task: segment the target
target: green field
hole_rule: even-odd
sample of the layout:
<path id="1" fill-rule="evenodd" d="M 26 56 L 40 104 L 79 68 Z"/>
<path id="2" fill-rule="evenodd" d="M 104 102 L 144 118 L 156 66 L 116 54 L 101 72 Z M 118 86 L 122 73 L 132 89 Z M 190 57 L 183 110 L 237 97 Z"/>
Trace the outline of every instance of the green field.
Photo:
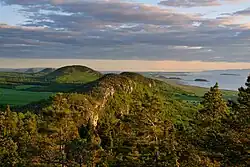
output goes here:
<path id="1" fill-rule="evenodd" d="M 38 87 L 40 86 L 32 85 L 19 85 L 14 87 L 16 88 L 14 89 L 19 90 L 23 90 L 33 88 Z"/>
<path id="2" fill-rule="evenodd" d="M 52 93 L 48 92 L 37 92 L 23 91 L 12 89 L 8 89 L 0 88 L 0 104 L 3 105 L 13 105 L 11 106 L 18 105 L 24 105 L 33 102 L 38 101 L 43 99 L 47 99 L 48 97 L 52 95 Z"/>

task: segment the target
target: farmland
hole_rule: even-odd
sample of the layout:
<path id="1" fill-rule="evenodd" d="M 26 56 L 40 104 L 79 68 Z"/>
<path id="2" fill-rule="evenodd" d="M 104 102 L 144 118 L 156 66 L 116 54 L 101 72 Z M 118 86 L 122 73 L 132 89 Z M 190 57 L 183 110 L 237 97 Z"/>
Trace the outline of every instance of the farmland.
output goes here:
<path id="1" fill-rule="evenodd" d="M 37 92 L 25 91 L 14 89 L 10 89 L 0 88 L 0 105 L 7 105 L 5 104 L 12 105 L 24 105 L 35 101 L 39 101 L 43 99 L 47 99 L 48 97 L 52 95 L 52 93 L 50 92 Z"/>

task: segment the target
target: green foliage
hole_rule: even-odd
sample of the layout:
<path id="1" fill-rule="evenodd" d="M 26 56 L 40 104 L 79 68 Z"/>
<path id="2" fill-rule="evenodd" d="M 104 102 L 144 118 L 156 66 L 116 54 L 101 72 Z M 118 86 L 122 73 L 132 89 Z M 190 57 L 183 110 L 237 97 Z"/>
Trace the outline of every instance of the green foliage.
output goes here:
<path id="1" fill-rule="evenodd" d="M 18 145 L 10 138 L 2 138 L 1 136 L 0 141 L 0 165 L 3 167 L 14 166 L 18 163 L 20 158 L 18 154 Z"/>
<path id="2" fill-rule="evenodd" d="M 222 94 L 220 90 L 219 89 L 218 83 L 216 83 L 214 87 L 211 87 L 209 92 L 205 93 L 204 97 L 203 98 L 204 100 L 200 103 L 205 107 L 200 111 L 203 113 L 207 115 L 207 116 L 212 118 L 212 120 L 215 120 L 219 118 L 219 119 L 227 114 L 229 110 L 228 109 L 227 105 L 222 96 Z"/>
<path id="3" fill-rule="evenodd" d="M 240 117 L 244 118 L 249 124 L 250 122 L 250 76 L 249 76 L 245 85 L 247 87 L 245 88 L 243 87 L 239 88 L 239 93 L 238 97 L 239 96 L 238 100 L 239 104 L 239 110 L 240 114 L 239 112 Z"/>
<path id="4" fill-rule="evenodd" d="M 186 91 L 163 82 L 146 78 L 136 73 L 106 74 L 97 80 L 84 85 L 78 84 L 73 84 L 67 88 L 68 93 L 58 93 L 46 100 L 19 107 L 12 108 L 8 106 L 0 112 L 0 166 L 73 166 L 79 167 L 84 166 L 126 166 L 193 167 L 215 167 L 230 166 L 245 167 L 250 165 L 249 152 L 250 148 L 249 113 L 249 78 L 246 84 L 247 88 L 240 88 L 238 102 L 232 108 L 230 113 L 217 84 L 205 94 L 201 104 L 196 103 L 195 105 L 188 100 L 181 100 L 175 96 L 193 96 Z M 35 87 L 16 86 L 20 89 L 32 89 Z M 68 72 L 78 71 L 77 67 L 73 67 Z M 83 68 L 84 73 L 89 69 Z"/>

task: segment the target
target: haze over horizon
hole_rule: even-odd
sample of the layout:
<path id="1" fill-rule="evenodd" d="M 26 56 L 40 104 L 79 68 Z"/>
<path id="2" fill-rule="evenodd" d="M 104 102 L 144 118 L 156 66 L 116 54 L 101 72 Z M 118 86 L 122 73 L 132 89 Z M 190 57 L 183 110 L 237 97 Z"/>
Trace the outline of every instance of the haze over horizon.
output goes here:
<path id="1" fill-rule="evenodd" d="M 241 69 L 250 68 L 249 44 L 250 32 L 250 0 L 244 0 L 35 0 L 0 0 L 0 68 L 11 67 L 15 68 L 32 67 L 57 67 L 70 64 L 77 64 L 86 65 L 99 70 L 123 70 L 146 71 L 195 71 L 221 69 Z"/>
<path id="2" fill-rule="evenodd" d="M 249 63 L 236 63 L 214 62 L 210 62 L 190 61 L 186 62 L 182 61 L 160 61 L 126 60 L 103 60 L 81 59 L 0 59 L 0 68 L 11 68 L 15 69 L 26 68 L 59 68 L 65 66 L 76 65 L 80 65 L 87 66 L 96 70 L 101 71 L 133 71 L 144 72 L 148 71 L 153 72 L 196 72 L 211 70 L 227 70 L 250 69 Z"/>

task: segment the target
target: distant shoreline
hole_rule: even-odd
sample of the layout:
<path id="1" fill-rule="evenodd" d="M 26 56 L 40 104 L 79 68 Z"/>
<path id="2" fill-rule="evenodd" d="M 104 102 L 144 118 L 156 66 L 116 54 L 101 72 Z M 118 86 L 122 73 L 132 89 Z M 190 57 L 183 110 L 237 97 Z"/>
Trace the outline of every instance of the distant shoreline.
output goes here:
<path id="1" fill-rule="evenodd" d="M 223 73 L 219 75 L 230 76 L 242 76 L 239 74 L 233 74 L 227 73 Z"/>
<path id="2" fill-rule="evenodd" d="M 207 90 L 209 89 L 209 87 L 193 85 L 184 83 L 182 80 L 174 79 L 165 79 L 156 77 L 152 77 L 155 79 L 160 80 L 167 83 L 172 85 L 175 86 L 179 86 L 183 87 L 182 86 L 186 87 L 190 87 L 195 89 L 195 88 Z M 230 89 L 221 89 L 219 90 L 233 92 L 238 92 L 238 90 Z"/>

